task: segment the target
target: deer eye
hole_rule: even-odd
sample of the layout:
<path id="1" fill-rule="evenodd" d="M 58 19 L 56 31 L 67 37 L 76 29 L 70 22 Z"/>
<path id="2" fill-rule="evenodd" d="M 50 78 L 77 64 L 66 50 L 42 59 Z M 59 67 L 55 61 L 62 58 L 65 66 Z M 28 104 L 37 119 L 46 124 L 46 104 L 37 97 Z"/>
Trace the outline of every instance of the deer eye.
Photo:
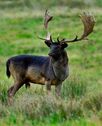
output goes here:
<path id="1" fill-rule="evenodd" d="M 69 45 L 65 43 L 64 43 L 62 44 L 61 45 L 62 50 L 63 49 L 67 47 Z"/>

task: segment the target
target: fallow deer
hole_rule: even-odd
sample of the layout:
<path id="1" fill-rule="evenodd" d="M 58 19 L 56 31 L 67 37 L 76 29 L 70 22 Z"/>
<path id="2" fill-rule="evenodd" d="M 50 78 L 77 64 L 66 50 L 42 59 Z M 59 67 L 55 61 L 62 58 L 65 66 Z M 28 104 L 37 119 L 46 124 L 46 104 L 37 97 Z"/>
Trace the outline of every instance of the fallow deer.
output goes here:
<path id="1" fill-rule="evenodd" d="M 67 53 L 65 49 L 68 45 L 68 43 L 73 42 L 78 42 L 86 38 L 93 30 L 95 22 L 94 18 L 92 15 L 85 13 L 84 13 L 80 16 L 84 26 L 84 31 L 81 37 L 79 39 L 77 35 L 73 40 L 68 40 L 64 38 L 60 40 L 58 36 L 57 41 L 54 42 L 51 35 L 48 33 L 46 38 L 42 38 L 38 37 L 43 40 L 44 40 L 45 44 L 49 47 L 50 51 L 49 50 L 48 56 L 42 56 L 24 55 L 20 55 L 9 58 L 6 64 L 6 73 L 9 78 L 11 74 L 14 80 L 14 85 L 10 87 L 8 91 L 8 95 L 10 98 L 14 96 L 17 91 L 25 84 L 27 86 L 25 87 L 30 86 L 30 82 L 35 84 L 39 84 L 46 85 L 47 91 L 50 91 L 51 89 L 51 85 L 55 85 L 55 92 L 59 95 L 60 95 L 62 83 L 68 76 L 69 74 L 68 62 L 68 58 Z M 47 30 L 48 24 L 48 23 L 52 18 L 53 17 L 49 15 L 47 11 L 45 13 L 45 18 L 44 25 Z"/>

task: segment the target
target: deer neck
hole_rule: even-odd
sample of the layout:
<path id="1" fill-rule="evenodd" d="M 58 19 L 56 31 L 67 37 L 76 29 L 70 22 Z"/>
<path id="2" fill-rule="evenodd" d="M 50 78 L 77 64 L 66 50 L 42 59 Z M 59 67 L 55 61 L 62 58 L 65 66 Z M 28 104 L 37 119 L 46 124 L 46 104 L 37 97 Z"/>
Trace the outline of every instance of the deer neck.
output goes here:
<path id="1" fill-rule="evenodd" d="M 59 80 L 62 81 L 66 79 L 68 75 L 69 70 L 68 69 L 68 57 L 66 51 L 63 51 L 59 58 L 56 60 L 52 58 L 51 59 L 52 66 L 55 77 Z"/>

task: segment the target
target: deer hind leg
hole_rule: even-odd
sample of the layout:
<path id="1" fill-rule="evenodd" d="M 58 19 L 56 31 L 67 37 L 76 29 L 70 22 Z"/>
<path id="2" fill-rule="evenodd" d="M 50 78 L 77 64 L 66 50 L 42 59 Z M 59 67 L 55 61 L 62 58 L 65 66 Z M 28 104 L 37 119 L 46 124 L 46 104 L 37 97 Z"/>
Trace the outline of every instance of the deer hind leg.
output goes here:
<path id="1" fill-rule="evenodd" d="M 19 89 L 23 84 L 23 83 L 16 82 L 13 86 L 10 87 L 8 91 L 8 95 L 9 97 L 13 97 Z"/>
<path id="2" fill-rule="evenodd" d="M 10 105 L 13 101 L 12 97 L 13 99 L 13 97 L 23 84 L 22 81 L 15 81 L 14 85 L 9 88 L 8 93 L 8 102 Z"/>
<path id="3" fill-rule="evenodd" d="M 8 95 L 9 97 L 9 95 L 12 91 L 14 87 L 15 86 L 11 86 L 8 90 L 8 92 L 7 90 Z"/>

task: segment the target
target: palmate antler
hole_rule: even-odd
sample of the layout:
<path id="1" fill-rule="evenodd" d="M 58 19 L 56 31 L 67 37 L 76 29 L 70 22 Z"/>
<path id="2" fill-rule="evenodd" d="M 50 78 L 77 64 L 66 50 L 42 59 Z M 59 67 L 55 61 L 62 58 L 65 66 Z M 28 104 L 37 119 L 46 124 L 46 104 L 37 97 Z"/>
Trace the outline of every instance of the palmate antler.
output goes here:
<path id="1" fill-rule="evenodd" d="M 53 17 L 54 16 L 50 16 L 48 13 L 48 10 L 45 11 L 45 16 L 44 23 L 45 29 L 47 29 L 49 21 L 51 21 Z"/>
<path id="2" fill-rule="evenodd" d="M 93 16 L 88 13 L 85 13 L 85 12 L 81 15 L 80 16 L 84 26 L 84 31 L 81 37 L 79 39 L 77 35 L 73 40 L 68 40 L 64 39 L 61 41 L 67 43 L 80 41 L 84 39 L 92 32 L 93 32 L 93 29 L 95 24 L 95 20 Z"/>
<path id="3" fill-rule="evenodd" d="M 44 22 L 44 26 L 47 31 L 48 25 L 48 23 L 52 20 L 53 16 L 51 16 L 48 14 L 48 10 L 45 11 Z M 46 38 L 38 37 L 39 39 L 51 42 L 53 42 L 52 39 L 52 38 L 49 32 L 47 32 L 47 34 Z"/>

